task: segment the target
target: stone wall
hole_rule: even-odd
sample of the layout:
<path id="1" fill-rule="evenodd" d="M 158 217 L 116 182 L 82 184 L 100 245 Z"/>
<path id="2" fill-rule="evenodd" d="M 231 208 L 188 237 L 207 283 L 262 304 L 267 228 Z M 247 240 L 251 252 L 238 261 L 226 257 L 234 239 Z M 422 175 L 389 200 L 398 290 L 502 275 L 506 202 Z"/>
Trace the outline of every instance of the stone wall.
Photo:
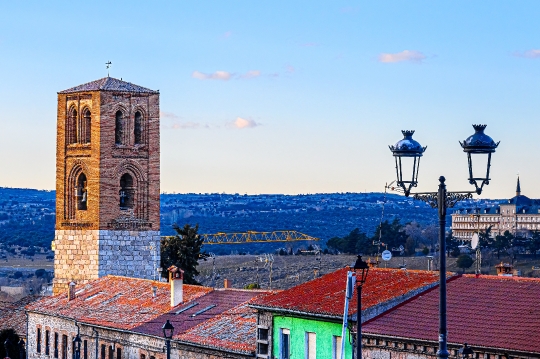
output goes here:
<path id="1" fill-rule="evenodd" d="M 30 312 L 28 318 L 28 334 L 27 347 L 28 359 L 55 359 L 54 342 L 55 332 L 59 337 L 58 350 L 58 359 L 71 359 L 73 354 L 72 342 L 78 332 L 82 340 L 81 349 L 81 359 L 96 359 L 96 346 L 97 348 L 97 359 L 142 359 L 166 359 L 165 342 L 163 338 L 126 331 L 110 329 L 78 322 L 70 319 Z M 216 359 L 220 358 L 239 359 L 249 358 L 254 356 L 224 352 L 173 341 L 171 345 L 171 359 Z M 45 346 L 46 342 L 45 337 L 48 330 L 50 339 L 49 353 L 47 356 Z M 67 337 L 67 348 L 63 357 L 64 349 L 61 344 L 63 334 Z M 40 348 L 38 352 L 38 327 L 40 331 L 41 337 Z M 101 357 L 103 345 L 105 349 L 105 358 Z M 112 358 L 109 355 L 110 350 L 113 354 Z M 86 345 L 86 357 L 84 349 Z"/>
<path id="2" fill-rule="evenodd" d="M 54 270 L 55 274 L 53 290 L 53 295 L 67 290 L 68 284 L 72 281 L 81 284 L 108 275 L 115 275 L 147 279 L 159 279 L 159 274 L 156 269 L 160 267 L 160 231 L 124 231 L 102 230 L 56 230 L 55 235 L 55 251 Z"/>

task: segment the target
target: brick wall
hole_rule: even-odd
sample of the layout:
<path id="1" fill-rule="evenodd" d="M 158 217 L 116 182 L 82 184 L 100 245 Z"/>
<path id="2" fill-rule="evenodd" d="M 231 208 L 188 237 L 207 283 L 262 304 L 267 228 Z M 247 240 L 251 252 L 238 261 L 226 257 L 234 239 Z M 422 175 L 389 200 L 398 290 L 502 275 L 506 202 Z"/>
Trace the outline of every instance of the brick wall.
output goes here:
<path id="1" fill-rule="evenodd" d="M 152 279 L 159 264 L 160 190 L 159 94 L 104 91 L 84 92 L 58 95 L 57 130 L 56 194 L 55 277 L 53 289 L 54 294 L 64 290 L 71 280 L 81 283 L 109 274 L 114 274 Z M 128 175 L 132 182 L 124 193 L 128 194 L 130 206 L 121 206 L 120 181 L 123 175 Z M 116 114 L 120 110 L 122 114 L 122 142 L 117 144 L 115 133 L 117 122 Z M 136 142 L 135 115 L 138 111 L 141 115 L 140 136 Z M 87 109 L 91 113 L 89 127 L 82 117 Z M 84 135 L 90 126 L 90 142 Z M 86 200 L 85 205 L 80 204 L 84 194 Z"/>

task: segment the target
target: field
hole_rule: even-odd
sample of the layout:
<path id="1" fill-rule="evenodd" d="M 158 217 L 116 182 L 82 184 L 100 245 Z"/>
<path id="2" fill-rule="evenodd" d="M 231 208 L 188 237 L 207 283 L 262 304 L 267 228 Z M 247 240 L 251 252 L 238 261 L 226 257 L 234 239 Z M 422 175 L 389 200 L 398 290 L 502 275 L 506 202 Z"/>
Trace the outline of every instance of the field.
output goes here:
<path id="1" fill-rule="evenodd" d="M 320 261 L 314 255 L 292 256 L 282 256 L 274 255 L 274 260 L 271 267 L 271 284 L 270 280 L 270 263 L 265 261 L 264 256 L 246 255 L 231 255 L 229 256 L 217 256 L 214 263 L 211 257 L 205 262 L 201 262 L 199 268 L 200 273 L 198 280 L 205 286 L 223 287 L 225 278 L 229 280 L 234 288 L 242 288 L 248 284 L 259 283 L 261 288 L 286 289 L 315 278 L 318 275 L 323 275 L 352 264 L 357 256 L 349 255 L 322 255 Z M 380 267 L 397 268 L 404 265 L 410 270 L 428 270 L 428 257 L 393 257 L 389 262 L 381 261 Z M 514 262 L 515 268 L 521 270 L 523 276 L 540 276 L 540 271 L 532 270 L 532 266 L 540 266 L 540 259 L 520 258 Z M 496 275 L 495 265 L 502 261 L 511 263 L 511 258 L 501 256 L 500 261 L 495 255 L 484 255 L 482 273 Z M 449 257 L 447 261 L 448 271 L 463 272 L 456 265 L 456 259 Z M 467 269 L 465 273 L 474 273 L 474 263 L 471 268 Z M 436 257 L 433 264 L 435 269 L 439 268 Z"/>

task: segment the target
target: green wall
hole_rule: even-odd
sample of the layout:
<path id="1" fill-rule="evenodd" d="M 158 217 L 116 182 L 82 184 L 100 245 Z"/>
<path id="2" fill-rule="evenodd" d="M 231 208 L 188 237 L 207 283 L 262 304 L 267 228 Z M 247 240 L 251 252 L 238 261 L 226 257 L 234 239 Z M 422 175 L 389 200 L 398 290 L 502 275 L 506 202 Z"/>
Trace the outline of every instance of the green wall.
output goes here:
<path id="1" fill-rule="evenodd" d="M 272 353 L 275 358 L 279 358 L 280 348 L 280 328 L 286 328 L 290 330 L 290 345 L 291 359 L 304 359 L 305 355 L 305 332 L 316 332 L 316 345 L 317 359 L 332 359 L 333 336 L 341 336 L 342 327 L 341 323 L 326 322 L 321 320 L 314 320 L 280 316 L 274 313 L 273 320 L 273 346 Z M 347 334 L 344 339 L 345 343 L 345 358 L 352 358 L 352 348 L 349 342 L 349 335 L 347 330 Z"/>

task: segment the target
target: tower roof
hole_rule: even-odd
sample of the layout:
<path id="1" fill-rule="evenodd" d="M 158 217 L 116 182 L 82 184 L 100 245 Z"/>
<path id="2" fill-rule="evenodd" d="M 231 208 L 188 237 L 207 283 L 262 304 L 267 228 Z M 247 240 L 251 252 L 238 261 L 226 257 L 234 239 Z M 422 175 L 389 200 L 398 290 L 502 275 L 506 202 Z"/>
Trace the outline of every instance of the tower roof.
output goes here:
<path id="1" fill-rule="evenodd" d="M 110 91 L 121 92 L 144 93 L 150 93 L 155 94 L 159 93 L 159 92 L 127 82 L 115 78 L 109 77 L 104 78 L 80 85 L 58 92 L 60 94 L 66 94 L 79 92 L 96 91 Z"/>
<path id="2" fill-rule="evenodd" d="M 521 192 L 520 184 L 520 180 L 518 175 L 517 181 L 516 194 L 518 196 L 519 196 Z"/>

